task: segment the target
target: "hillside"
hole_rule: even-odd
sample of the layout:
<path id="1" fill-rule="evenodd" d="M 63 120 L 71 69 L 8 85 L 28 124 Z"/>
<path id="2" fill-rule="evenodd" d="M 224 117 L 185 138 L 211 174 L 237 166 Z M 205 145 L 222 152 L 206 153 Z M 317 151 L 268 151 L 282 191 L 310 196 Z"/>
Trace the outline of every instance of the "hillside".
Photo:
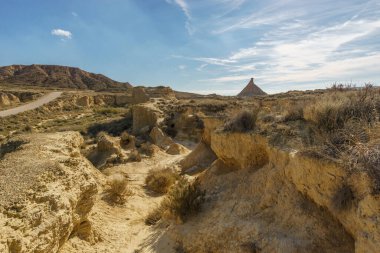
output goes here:
<path id="1" fill-rule="evenodd" d="M 59 88 L 81 89 L 100 90 L 125 90 L 132 87 L 128 82 L 117 82 L 103 75 L 91 73 L 74 67 L 51 65 L 34 65 L 15 65 L 0 67 L 0 84 L 8 84 L 20 86 L 37 86 Z"/>

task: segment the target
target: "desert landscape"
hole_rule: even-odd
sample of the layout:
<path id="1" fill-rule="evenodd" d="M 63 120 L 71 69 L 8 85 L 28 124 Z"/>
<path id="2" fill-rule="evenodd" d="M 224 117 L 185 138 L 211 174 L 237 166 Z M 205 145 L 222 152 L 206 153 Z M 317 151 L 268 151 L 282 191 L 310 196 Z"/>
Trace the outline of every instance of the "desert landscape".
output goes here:
<path id="1" fill-rule="evenodd" d="M 200 95 L 173 91 L 170 87 L 139 87 L 125 86 L 122 91 L 91 85 L 97 81 L 78 77 L 75 73 L 88 74 L 82 70 L 57 66 L 33 66 L 22 67 L 16 66 L 2 67 L 0 73 L 2 97 L 0 163 L 1 252 L 376 252 L 380 242 L 379 220 L 380 216 L 380 138 L 379 118 L 380 108 L 380 89 L 369 84 L 359 88 L 336 84 L 325 90 L 299 91 L 268 95 L 258 87 L 252 78 L 239 96 Z M 55 78 L 47 91 L 40 76 Z M 45 98 L 49 94 L 57 95 L 35 107 L 28 106 Z M 81 86 L 67 86 L 72 81 L 84 84 Z M 9 115 L 2 115 L 5 111 L 20 108 Z"/>
<path id="2" fill-rule="evenodd" d="M 0 14 L 0 162 L 0 253 L 380 253 L 380 53 L 380 2 L 371 0 L 278 1 L 274 0 L 151 0 L 98 0 L 32 1 L 1 1 Z"/>

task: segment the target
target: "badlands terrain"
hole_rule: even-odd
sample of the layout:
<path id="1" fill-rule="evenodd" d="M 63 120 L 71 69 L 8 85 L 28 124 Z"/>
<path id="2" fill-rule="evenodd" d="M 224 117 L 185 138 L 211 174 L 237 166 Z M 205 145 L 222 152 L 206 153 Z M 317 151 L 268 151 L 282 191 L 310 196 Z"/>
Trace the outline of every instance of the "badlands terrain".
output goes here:
<path id="1" fill-rule="evenodd" d="M 237 96 L 200 95 L 174 91 L 169 87 L 133 87 L 128 83 L 120 83 L 103 76 L 68 67 L 40 65 L 22 66 L 0 67 L 0 252 L 72 253 L 77 252 L 113 252 L 117 253 L 144 252 L 171 253 L 200 252 L 355 252 L 359 253 L 380 252 L 380 89 L 369 84 L 359 88 L 336 84 L 325 90 L 299 91 L 268 95 L 250 80 L 246 88 Z"/>

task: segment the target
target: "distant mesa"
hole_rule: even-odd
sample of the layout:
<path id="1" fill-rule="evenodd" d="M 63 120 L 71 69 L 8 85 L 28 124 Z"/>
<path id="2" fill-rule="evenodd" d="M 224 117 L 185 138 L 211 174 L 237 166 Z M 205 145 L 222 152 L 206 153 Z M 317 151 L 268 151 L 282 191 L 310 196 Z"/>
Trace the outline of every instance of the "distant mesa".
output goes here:
<path id="1" fill-rule="evenodd" d="M 240 97 L 250 97 L 264 95 L 268 94 L 266 93 L 254 83 L 254 79 L 252 77 L 249 82 L 246 86 L 237 96 Z"/>
<path id="2" fill-rule="evenodd" d="M 15 65 L 0 67 L 0 84 L 8 84 L 18 86 L 37 86 L 57 88 L 82 89 L 111 91 L 112 90 L 125 90 L 129 89 L 133 86 L 127 82 L 121 82 L 115 81 L 103 75 L 88 72 L 75 67 L 71 67 L 54 65 L 38 65 L 34 64 L 32 65 Z"/>

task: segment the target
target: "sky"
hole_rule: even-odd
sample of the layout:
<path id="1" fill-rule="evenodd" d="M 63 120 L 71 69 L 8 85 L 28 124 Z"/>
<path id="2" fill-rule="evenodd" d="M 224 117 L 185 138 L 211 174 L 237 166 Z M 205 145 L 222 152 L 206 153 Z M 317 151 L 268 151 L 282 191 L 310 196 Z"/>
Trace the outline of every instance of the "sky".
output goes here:
<path id="1" fill-rule="evenodd" d="M 0 0 L 0 65 L 23 64 L 53 64 L 79 67 L 89 72 L 100 73 L 119 81 L 129 82 L 134 85 L 156 86 L 161 85 L 170 86 L 177 90 L 209 94 L 235 95 L 246 85 L 251 77 L 255 77 L 255 83 L 268 93 L 275 93 L 293 90 L 325 88 L 336 82 L 360 85 L 369 82 L 380 85 L 380 0 L 201 0 L 11 0 Z"/>

